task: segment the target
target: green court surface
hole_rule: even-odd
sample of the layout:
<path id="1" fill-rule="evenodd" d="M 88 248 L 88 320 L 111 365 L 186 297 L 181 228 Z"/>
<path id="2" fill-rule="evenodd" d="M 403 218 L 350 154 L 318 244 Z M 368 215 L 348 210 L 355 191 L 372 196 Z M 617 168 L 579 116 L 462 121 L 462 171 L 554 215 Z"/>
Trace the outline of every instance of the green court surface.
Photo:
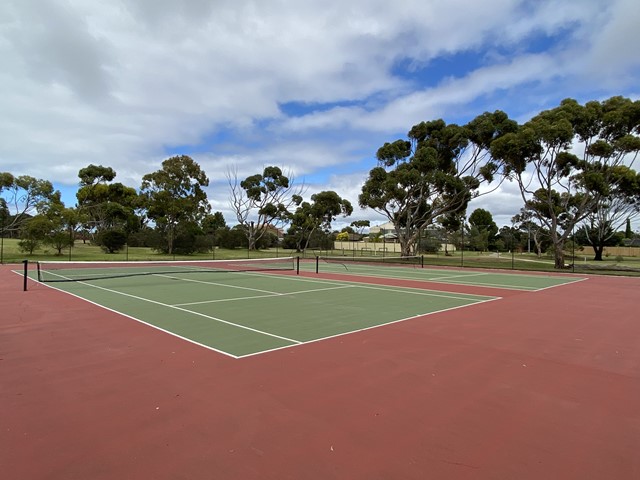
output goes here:
<path id="1" fill-rule="evenodd" d="M 328 259 L 320 258 L 317 267 L 319 272 L 324 273 L 359 275 L 397 279 L 426 281 L 449 284 L 465 285 L 529 291 L 535 291 L 584 280 L 586 278 L 559 275 L 504 273 L 492 271 L 441 269 L 427 267 L 423 268 L 419 265 L 396 265 L 392 263 L 377 263 L 371 260 L 359 261 L 358 257 L 335 257 Z M 301 269 L 308 271 L 314 271 L 316 266 L 314 262 L 301 263 Z"/>
<path id="2" fill-rule="evenodd" d="M 179 270 L 175 273 L 155 273 L 112 278 L 47 283 L 50 287 L 66 292 L 164 331 L 236 358 L 293 346 L 447 310 L 464 307 L 497 299 L 494 297 L 367 284 L 358 282 L 322 280 L 288 274 L 248 272 L 187 272 Z"/>

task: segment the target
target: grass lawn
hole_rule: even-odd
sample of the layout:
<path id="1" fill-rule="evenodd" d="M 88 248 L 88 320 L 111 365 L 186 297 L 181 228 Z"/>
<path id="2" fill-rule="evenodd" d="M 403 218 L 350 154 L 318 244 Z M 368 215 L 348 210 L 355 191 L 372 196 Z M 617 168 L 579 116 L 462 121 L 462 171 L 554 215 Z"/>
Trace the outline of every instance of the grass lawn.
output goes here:
<path id="1" fill-rule="evenodd" d="M 129 247 L 115 254 L 106 253 L 98 246 L 76 242 L 71 251 L 64 249 L 61 255 L 57 255 L 55 250 L 50 248 L 39 248 L 31 255 L 20 251 L 17 239 L 3 239 L 2 252 L 2 263 L 19 263 L 26 259 L 32 262 L 43 260 L 65 260 L 70 259 L 74 261 L 132 261 L 147 260 L 216 259 L 255 258 L 292 256 L 296 253 L 292 250 L 278 249 L 272 249 L 248 252 L 248 249 L 236 249 L 232 250 L 216 248 L 214 252 L 200 253 L 189 255 L 168 255 L 159 253 L 148 247 Z"/>
<path id="2" fill-rule="evenodd" d="M 341 250 L 309 250 L 302 254 L 287 249 L 275 248 L 250 252 L 245 249 L 222 249 L 216 248 L 214 252 L 200 253 L 187 256 L 183 255 L 166 255 L 155 251 L 147 247 L 129 247 L 120 252 L 113 254 L 106 253 L 98 246 L 77 242 L 71 250 L 65 249 L 60 256 L 51 247 L 38 249 L 30 255 L 20 251 L 17 239 L 5 239 L 1 242 L 2 263 L 19 263 L 26 259 L 32 262 L 40 260 L 115 261 L 201 259 L 263 258 L 301 255 L 306 258 L 313 258 L 317 255 L 336 256 L 353 256 L 353 251 Z M 529 271 L 554 271 L 553 257 L 546 255 L 539 257 L 533 254 L 482 252 L 463 252 L 457 251 L 449 255 L 442 254 L 424 254 L 424 265 L 477 268 L 486 268 L 509 269 Z M 640 275 L 640 257 L 624 257 L 620 262 L 614 257 L 607 257 L 601 262 L 593 261 L 593 253 L 586 251 L 576 253 L 575 263 L 566 271 L 581 273 L 595 273 L 633 275 Z M 387 257 L 399 254 L 387 253 Z"/>

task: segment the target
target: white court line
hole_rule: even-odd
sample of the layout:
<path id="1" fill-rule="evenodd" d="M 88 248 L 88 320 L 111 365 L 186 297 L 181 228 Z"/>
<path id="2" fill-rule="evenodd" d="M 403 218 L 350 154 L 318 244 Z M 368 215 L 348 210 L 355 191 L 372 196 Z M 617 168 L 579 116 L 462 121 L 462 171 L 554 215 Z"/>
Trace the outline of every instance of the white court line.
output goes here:
<path id="1" fill-rule="evenodd" d="M 415 293 L 410 291 L 415 291 L 423 295 L 454 299 L 467 300 L 494 298 L 485 295 L 465 294 L 454 292 L 445 292 L 438 290 L 425 289 L 407 286 L 395 287 L 390 285 L 382 286 L 378 284 L 366 282 L 357 282 L 345 280 L 336 280 L 314 279 L 306 277 L 296 277 L 273 275 L 271 278 L 279 280 L 337 285 L 350 285 L 365 289 L 381 290 L 386 292 L 393 291 L 401 293 Z M 244 272 L 240 273 L 251 276 L 255 275 L 260 276 L 265 276 L 265 274 Z M 387 278 L 397 279 L 400 277 L 382 277 Z M 356 275 L 366 277 L 368 275 Z M 402 290 L 394 290 L 399 287 Z"/>
<path id="2" fill-rule="evenodd" d="M 447 280 L 451 278 L 462 277 L 464 278 L 474 276 L 482 276 L 489 275 L 489 273 L 483 272 L 479 273 L 475 273 L 465 274 L 453 275 L 442 277 L 429 278 L 427 281 Z"/>
<path id="3" fill-rule="evenodd" d="M 300 291 L 283 293 L 280 293 L 276 295 L 263 295 L 244 297 L 231 298 L 212 300 L 195 302 L 175 304 L 173 306 L 185 306 L 205 304 L 226 302 L 250 300 L 255 299 L 269 298 L 295 295 L 299 294 L 312 293 L 323 291 L 343 289 L 351 288 L 355 288 L 357 285 L 344 285 L 342 286 L 332 287 Z"/>
<path id="4" fill-rule="evenodd" d="M 463 285 L 484 288 L 498 288 L 507 290 L 526 291 L 537 291 L 534 287 L 520 286 L 516 285 L 516 286 L 497 283 L 482 283 L 464 282 L 464 280 L 453 280 L 449 282 L 445 280 L 439 280 L 439 282 L 445 285 L 449 284 L 454 285 Z M 326 272 L 337 275 L 348 275 L 380 278 L 399 279 L 403 280 L 427 282 L 434 281 L 433 279 L 422 277 L 400 276 L 388 274 L 357 272 Z"/>
<path id="5" fill-rule="evenodd" d="M 314 279 L 306 277 L 280 275 L 267 273 L 251 272 L 242 272 L 240 271 L 233 274 L 248 276 L 256 276 L 276 280 L 280 280 L 298 282 L 305 282 L 334 285 L 348 285 L 361 288 L 379 290 L 387 292 L 410 293 L 422 295 L 453 299 L 472 300 L 479 298 L 487 298 L 487 296 L 468 294 L 462 294 L 454 292 L 443 292 L 436 290 L 423 289 L 414 287 L 406 287 L 382 286 L 375 284 L 364 282 L 357 282 L 345 280 L 334 280 Z M 226 284 L 189 279 L 178 277 L 169 277 L 177 280 L 233 287 Z M 247 287 L 235 287 L 238 288 L 262 292 L 275 296 L 288 295 L 290 293 L 282 293 L 266 291 Z M 384 277 L 387 278 L 399 278 L 397 277 Z M 167 276 L 163 274 L 158 274 L 161 276 Z M 360 276 L 368 276 L 366 275 L 357 275 Z"/>
<path id="6" fill-rule="evenodd" d="M 586 277 L 583 277 L 585 278 L 575 278 L 575 279 L 568 282 L 549 286 L 541 288 L 534 291 L 536 292 L 545 290 L 575 283 L 588 280 L 590 278 Z"/>
<path id="7" fill-rule="evenodd" d="M 264 293 L 270 294 L 271 296 L 275 296 L 282 295 L 281 293 L 247 287 L 238 286 L 221 283 L 212 282 L 171 276 L 166 274 L 152 274 L 156 276 L 164 277 L 180 281 L 208 284 L 218 286 L 238 289 L 254 291 Z"/>
<path id="8" fill-rule="evenodd" d="M 329 336 L 301 342 L 302 345 L 318 342 L 347 335 L 377 328 L 418 318 L 463 308 L 502 299 L 502 297 L 495 297 L 477 301 L 476 302 L 435 311 L 419 314 L 404 318 L 374 325 Z M 240 355 L 236 358 L 240 359 L 263 354 L 300 345 L 290 345 L 270 349 L 243 355 Z"/>
<path id="9" fill-rule="evenodd" d="M 454 280 L 447 282 L 448 278 L 459 277 L 464 277 L 478 275 L 491 275 L 495 274 L 516 277 L 535 278 L 539 275 L 529 275 L 521 273 L 478 272 L 477 274 L 467 274 L 437 278 L 427 278 L 421 275 L 421 269 L 411 269 L 384 267 L 389 273 L 382 273 L 378 270 L 366 265 L 359 265 L 360 270 L 355 269 L 345 272 L 340 269 L 333 270 L 325 273 L 341 275 L 367 276 L 371 277 L 382 278 L 400 279 L 414 281 L 424 281 L 422 282 L 436 281 L 445 284 L 462 285 L 486 288 L 498 288 L 508 290 L 524 291 L 535 292 L 565 285 L 586 279 L 587 278 L 577 278 L 563 283 L 540 288 L 529 286 L 498 283 L 484 283 L 464 282 L 464 280 Z M 417 275 L 399 275 L 400 272 L 405 273 L 417 273 Z M 446 272 L 443 270 L 436 270 L 439 272 Z M 553 275 L 549 278 L 555 278 Z"/>

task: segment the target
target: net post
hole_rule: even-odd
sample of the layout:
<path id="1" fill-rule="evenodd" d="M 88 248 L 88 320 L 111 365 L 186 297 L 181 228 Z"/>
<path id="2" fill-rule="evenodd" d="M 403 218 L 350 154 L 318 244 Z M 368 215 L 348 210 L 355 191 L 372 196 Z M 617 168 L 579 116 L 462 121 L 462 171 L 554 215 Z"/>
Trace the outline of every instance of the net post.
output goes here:
<path id="1" fill-rule="evenodd" d="M 296 258 L 296 275 L 299 275 L 300 271 L 300 258 L 298 255 Z"/>
<path id="2" fill-rule="evenodd" d="M 28 271 L 28 260 L 23 260 L 24 267 L 23 278 L 23 291 L 27 291 Z"/>
<path id="3" fill-rule="evenodd" d="M 319 272 L 319 258 L 321 257 L 317 256 L 316 257 L 316 269 L 315 273 L 318 274 Z"/>
<path id="4" fill-rule="evenodd" d="M 422 255 L 421 254 L 420 259 L 421 268 L 424 268 L 424 255 Z"/>

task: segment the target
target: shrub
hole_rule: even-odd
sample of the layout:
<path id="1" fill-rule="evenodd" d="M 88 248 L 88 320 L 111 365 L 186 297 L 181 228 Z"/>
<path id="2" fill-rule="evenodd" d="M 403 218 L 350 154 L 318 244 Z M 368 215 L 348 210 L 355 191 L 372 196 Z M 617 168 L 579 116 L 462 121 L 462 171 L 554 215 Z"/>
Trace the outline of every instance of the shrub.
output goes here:
<path id="1" fill-rule="evenodd" d="M 124 231 L 118 230 L 108 230 L 103 232 L 99 236 L 99 243 L 101 247 L 105 252 L 110 253 L 116 253 L 122 249 L 126 245 L 127 241 L 127 236 Z"/>
<path id="2" fill-rule="evenodd" d="M 27 254 L 32 255 L 34 251 L 40 247 L 41 242 L 36 239 L 27 238 L 19 241 L 18 243 L 18 247 L 20 251 Z"/>

